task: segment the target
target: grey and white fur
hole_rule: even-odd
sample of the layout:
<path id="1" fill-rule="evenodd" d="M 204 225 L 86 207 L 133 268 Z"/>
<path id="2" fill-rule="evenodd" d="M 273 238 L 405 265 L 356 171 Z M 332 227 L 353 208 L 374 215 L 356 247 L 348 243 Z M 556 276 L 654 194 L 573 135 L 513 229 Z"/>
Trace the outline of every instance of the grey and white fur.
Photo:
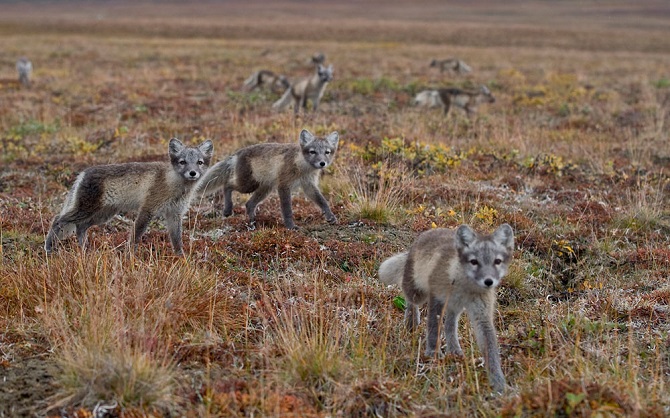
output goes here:
<path id="1" fill-rule="evenodd" d="M 249 78 L 245 80 L 244 85 L 247 90 L 251 91 L 264 86 L 268 86 L 273 90 L 280 91 L 284 91 L 290 87 L 290 83 L 286 77 L 282 75 L 280 75 L 268 70 L 260 70 L 253 73 Z"/>
<path id="2" fill-rule="evenodd" d="M 507 272 L 514 251 L 514 236 L 512 228 L 506 223 L 490 235 L 479 234 L 466 225 L 462 225 L 456 229 L 432 229 L 421 234 L 407 251 L 394 255 L 383 262 L 379 269 L 379 278 L 383 283 L 400 285 L 406 298 L 405 323 L 410 331 L 419 325 L 419 307 L 428 302 L 428 312 L 425 355 L 431 357 L 437 354 L 441 355 L 438 343 L 441 329 L 445 334 L 447 353 L 460 356 L 464 355 L 457 336 L 459 317 L 465 309 L 473 327 L 477 343 L 484 356 L 490 383 L 494 390 L 501 392 L 507 387 L 501 366 L 500 353 L 493 319 L 496 299 L 496 289 Z"/>
<path id="3" fill-rule="evenodd" d="M 447 58 L 449 59 L 439 60 L 434 59 L 430 62 L 430 67 L 436 67 L 440 68 L 440 72 L 450 71 L 459 74 L 466 74 L 472 72 L 472 68 L 460 59 L 454 58 Z"/>
<path id="4" fill-rule="evenodd" d="M 210 163 L 213 147 L 212 143 L 209 139 L 196 147 L 187 147 L 174 137 L 168 144 L 170 162 L 134 162 L 90 167 L 79 174 L 68 194 L 61 212 L 53 221 L 45 243 L 46 253 L 53 253 L 58 241 L 75 232 L 80 246 L 85 247 L 87 230 L 92 226 L 105 223 L 118 213 L 130 211 L 138 212 L 130 238 L 131 246 L 135 247 L 147 229 L 150 221 L 155 217 L 160 216 L 164 217 L 175 254 L 182 254 L 182 218 L 188 209 L 196 183 L 206 171 Z"/>
<path id="5" fill-rule="evenodd" d="M 453 88 L 445 88 L 433 90 L 425 90 L 418 93 L 413 99 L 412 104 L 416 106 L 431 108 L 442 107 L 446 116 L 452 105 L 465 111 L 468 117 L 476 113 L 478 105 L 482 103 L 495 103 L 495 98 L 490 91 L 484 84 L 477 90 L 472 90 Z"/>
<path id="6" fill-rule="evenodd" d="M 332 163 L 338 146 L 339 136 L 335 131 L 324 137 L 317 137 L 306 130 L 301 130 L 298 144 L 269 143 L 252 145 L 241 149 L 215 165 L 209 170 L 198 184 L 197 192 L 204 195 L 211 194 L 223 188 L 224 200 L 223 216 L 227 217 L 233 214 L 232 192 L 253 193 L 245 205 L 250 228 L 254 227 L 257 206 L 276 188 L 279 195 L 284 225 L 289 229 L 295 229 L 291 200 L 291 190 L 300 186 L 306 195 L 320 207 L 327 221 L 332 224 L 338 222 L 327 201 L 319 190 L 318 183 L 321 171 Z"/>
<path id="7" fill-rule="evenodd" d="M 332 64 L 327 67 L 317 63 L 315 73 L 311 76 L 303 79 L 295 83 L 289 88 L 285 92 L 282 97 L 273 104 L 273 108 L 280 110 L 286 108 L 293 100 L 294 106 L 294 114 L 298 114 L 301 107 L 306 110 L 307 106 L 307 101 L 311 100 L 313 104 L 313 110 L 317 111 L 318 107 L 326 86 L 333 78 L 333 68 Z"/>
<path id="8" fill-rule="evenodd" d="M 30 87 L 31 83 L 30 78 L 32 73 L 33 67 L 31 62 L 27 57 L 22 57 L 17 60 L 16 65 L 16 69 L 19 77 L 19 81 L 22 85 L 26 87 Z"/>

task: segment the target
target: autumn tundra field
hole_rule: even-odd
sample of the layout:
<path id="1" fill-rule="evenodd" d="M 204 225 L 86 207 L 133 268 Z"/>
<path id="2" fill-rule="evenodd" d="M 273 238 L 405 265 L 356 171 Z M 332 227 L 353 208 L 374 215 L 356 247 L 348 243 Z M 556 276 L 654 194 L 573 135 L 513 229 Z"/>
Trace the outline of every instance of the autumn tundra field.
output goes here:
<path id="1" fill-rule="evenodd" d="M 670 416 L 670 6 L 664 1 L 347 1 L 232 1 L 213 2 L 0 2 L 0 417 L 279 416 L 309 417 L 618 416 Z M 320 185 L 339 223 L 328 225 L 318 207 L 298 192 L 292 200 L 297 230 L 284 229 L 276 192 L 259 207 L 255 231 L 247 228 L 244 204 L 249 195 L 235 193 L 234 215 L 224 220 L 222 195 L 195 199 L 184 219 L 184 256 L 174 256 L 163 220 L 154 220 L 134 253 L 126 247 L 135 214 L 124 214 L 89 230 L 89 245 L 83 252 L 70 237 L 51 255 L 44 254 L 45 237 L 79 171 L 96 164 L 165 161 L 172 136 L 191 146 L 212 139 L 215 163 L 243 146 L 266 142 L 297 143 L 302 128 L 321 136 L 337 130 L 340 140 L 334 163 L 323 172 Z M 499 289 L 494 319 L 508 390 L 497 394 L 491 389 L 481 353 L 465 315 L 459 324 L 463 357 L 424 358 L 425 326 L 412 333 L 404 330 L 401 289 L 381 284 L 376 274 L 381 260 L 408 247 L 422 230 L 465 224 L 487 233 L 508 222 L 515 232 L 514 260 Z M 268 69 L 296 81 L 315 72 L 310 58 L 320 51 L 335 70 L 317 112 L 276 111 L 272 106 L 282 92 L 264 88 L 246 92 L 242 84 L 255 70 Z M 478 90 L 484 84 L 495 98 L 469 117 L 454 105 L 449 112 L 412 106 L 412 98 L 422 90 L 449 87 Z M 473 68 L 471 73 L 440 72 L 430 61 L 457 57 Z M 19 85 L 15 63 L 23 55 L 32 61 L 31 87 Z"/>

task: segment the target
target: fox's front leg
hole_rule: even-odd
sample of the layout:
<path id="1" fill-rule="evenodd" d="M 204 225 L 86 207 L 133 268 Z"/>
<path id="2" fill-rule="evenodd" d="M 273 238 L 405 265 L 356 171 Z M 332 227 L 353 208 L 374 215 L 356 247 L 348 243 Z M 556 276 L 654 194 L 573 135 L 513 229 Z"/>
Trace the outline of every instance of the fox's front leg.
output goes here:
<path id="1" fill-rule="evenodd" d="M 415 330 L 418 326 L 420 322 L 420 314 L 418 305 L 415 304 L 407 300 L 407 304 L 404 313 L 404 320 L 407 331 L 408 330 L 411 332 Z"/>
<path id="2" fill-rule="evenodd" d="M 133 251 L 137 246 L 141 238 L 146 231 L 148 227 L 149 223 L 153 217 L 153 214 L 149 211 L 145 209 L 141 209 L 139 213 L 135 222 L 134 228 L 130 238 L 130 244 Z"/>
<path id="3" fill-rule="evenodd" d="M 332 212 L 327 201 L 318 188 L 315 184 L 309 181 L 303 181 L 302 186 L 303 190 L 307 196 L 319 206 L 323 213 L 327 222 L 331 224 L 337 223 L 337 218 Z"/>
<path id="4" fill-rule="evenodd" d="M 462 310 L 460 309 L 452 309 L 450 305 L 454 305 L 453 304 L 447 304 L 446 311 L 444 314 L 444 330 L 446 341 L 447 353 L 459 356 L 463 356 L 463 352 L 459 344 L 458 331 L 458 323 Z"/>
<path id="5" fill-rule="evenodd" d="M 468 314 L 474 329 L 477 343 L 484 357 L 490 383 L 494 390 L 501 393 L 506 389 L 506 381 L 501 368 L 501 364 L 500 353 L 495 329 L 493 321 L 493 307 L 484 305 L 483 307 L 476 307 L 468 308 Z"/>
<path id="6" fill-rule="evenodd" d="M 179 255 L 183 255 L 182 227 L 182 215 L 177 212 L 175 213 L 169 213 L 165 215 L 166 225 L 169 233 L 172 246 L 175 254 Z"/>
<path id="7" fill-rule="evenodd" d="M 248 218 L 249 226 L 253 228 L 255 224 L 255 220 L 257 205 L 265 199 L 272 189 L 272 187 L 260 186 L 252 195 L 249 199 L 246 204 L 246 210 Z"/>
<path id="8" fill-rule="evenodd" d="M 291 201 L 291 192 L 290 187 L 284 186 L 280 186 L 278 189 L 279 199 L 280 197 L 281 208 L 284 224 L 287 229 L 296 229 L 293 218 L 292 206 Z"/>
<path id="9" fill-rule="evenodd" d="M 433 357 L 437 351 L 438 356 L 442 356 L 440 350 L 438 343 L 439 341 L 443 315 L 444 303 L 438 299 L 431 295 L 428 300 L 428 311 L 425 356 L 428 357 Z"/>

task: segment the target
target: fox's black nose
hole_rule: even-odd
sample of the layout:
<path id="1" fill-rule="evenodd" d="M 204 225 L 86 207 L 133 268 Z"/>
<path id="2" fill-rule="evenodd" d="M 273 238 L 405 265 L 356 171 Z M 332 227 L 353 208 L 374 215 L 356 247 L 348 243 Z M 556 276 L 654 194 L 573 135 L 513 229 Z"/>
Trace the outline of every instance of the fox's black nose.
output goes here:
<path id="1" fill-rule="evenodd" d="M 322 167 L 325 167 L 326 166 L 326 162 L 322 161 L 318 164 Z"/>
<path id="2" fill-rule="evenodd" d="M 494 283 L 492 279 L 488 278 L 484 281 L 485 286 L 489 287 L 493 285 L 493 283 Z"/>
<path id="3" fill-rule="evenodd" d="M 190 171 L 189 174 L 191 177 L 195 177 L 197 176 L 197 172 L 195 171 Z"/>

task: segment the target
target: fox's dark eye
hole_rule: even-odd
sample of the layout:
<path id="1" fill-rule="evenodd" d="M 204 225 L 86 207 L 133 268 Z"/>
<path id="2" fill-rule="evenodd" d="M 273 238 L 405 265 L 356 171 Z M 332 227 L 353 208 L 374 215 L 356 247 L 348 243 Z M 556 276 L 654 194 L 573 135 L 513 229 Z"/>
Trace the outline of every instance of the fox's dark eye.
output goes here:
<path id="1" fill-rule="evenodd" d="M 474 266 L 480 265 L 479 264 L 478 260 L 474 259 L 472 259 L 471 261 L 470 259 L 470 264 Z"/>
<path id="2" fill-rule="evenodd" d="M 178 163 L 183 166 L 187 164 L 185 160 L 180 160 Z"/>
<path id="3" fill-rule="evenodd" d="M 498 258 L 497 257 L 494 261 L 495 266 L 496 265 L 500 265 L 502 262 L 502 260 Z"/>
<path id="4" fill-rule="evenodd" d="M 199 160 L 197 164 L 200 165 L 204 165 L 204 161 L 200 160 Z"/>
<path id="5" fill-rule="evenodd" d="M 326 150 L 325 153 L 327 155 L 328 155 L 332 152 L 330 150 Z"/>
<path id="6" fill-rule="evenodd" d="M 309 152 L 311 155 L 315 155 L 318 153 L 314 150 L 309 150 Z"/>

